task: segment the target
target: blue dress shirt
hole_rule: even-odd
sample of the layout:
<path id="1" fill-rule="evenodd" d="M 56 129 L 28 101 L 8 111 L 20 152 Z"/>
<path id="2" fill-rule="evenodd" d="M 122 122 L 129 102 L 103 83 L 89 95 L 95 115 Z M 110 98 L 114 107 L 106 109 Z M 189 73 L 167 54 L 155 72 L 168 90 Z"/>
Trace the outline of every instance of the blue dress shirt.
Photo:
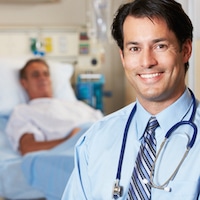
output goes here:
<path id="1" fill-rule="evenodd" d="M 75 148 L 75 168 L 69 180 L 63 195 L 62 200 L 111 200 L 117 171 L 119 158 L 123 136 L 125 126 L 130 113 L 135 103 L 132 103 L 124 108 L 103 118 L 103 119 L 93 125 L 79 140 Z M 152 200 L 181 200 L 179 199 L 189 200 L 200 199 L 200 136 L 198 132 L 194 146 L 190 151 L 173 180 L 169 182 L 168 187 L 172 188 L 170 193 L 163 190 L 152 188 L 151 197 Z M 186 125 L 182 125 L 172 133 L 156 163 L 154 178 L 154 184 L 162 185 L 169 178 L 176 168 L 185 152 L 188 141 L 188 137 L 191 138 L 193 133 L 192 128 Z M 137 109 L 130 126 L 127 139 L 122 167 L 120 185 L 123 186 L 123 195 L 118 200 L 126 199 L 132 173 L 136 158 L 146 126 L 151 115 L 141 105 L 137 102 Z M 160 126 L 156 130 L 157 150 L 158 150 L 167 132 L 173 125 L 182 120 L 188 120 L 191 115 L 193 106 L 190 92 L 186 89 L 184 93 L 179 99 L 156 116 Z M 200 106 L 197 100 L 197 108 L 194 121 L 200 131 Z"/>

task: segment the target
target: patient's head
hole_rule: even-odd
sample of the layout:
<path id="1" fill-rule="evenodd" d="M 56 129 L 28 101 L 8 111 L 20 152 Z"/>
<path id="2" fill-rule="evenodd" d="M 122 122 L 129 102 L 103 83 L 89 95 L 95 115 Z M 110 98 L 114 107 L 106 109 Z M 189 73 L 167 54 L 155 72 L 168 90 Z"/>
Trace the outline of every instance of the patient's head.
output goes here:
<path id="1" fill-rule="evenodd" d="M 52 97 L 52 88 L 50 74 L 48 64 L 42 59 L 36 58 L 38 59 L 32 59 L 28 61 L 25 65 L 20 71 L 20 81 L 22 85 L 28 94 L 30 99 L 40 98 L 45 97 Z"/>

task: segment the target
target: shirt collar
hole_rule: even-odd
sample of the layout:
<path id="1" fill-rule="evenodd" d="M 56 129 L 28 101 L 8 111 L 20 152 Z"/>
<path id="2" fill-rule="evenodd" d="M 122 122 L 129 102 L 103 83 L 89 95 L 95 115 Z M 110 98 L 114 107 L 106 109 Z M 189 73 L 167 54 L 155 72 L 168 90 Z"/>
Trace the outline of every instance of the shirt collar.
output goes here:
<path id="1" fill-rule="evenodd" d="M 188 89 L 186 89 L 182 96 L 176 101 L 171 105 L 156 115 L 156 117 L 159 123 L 161 129 L 166 133 L 173 125 L 182 120 L 186 117 L 192 105 L 192 98 L 190 93 Z M 137 99 L 137 110 L 135 115 L 136 119 L 137 131 L 137 136 L 140 140 L 141 139 L 145 130 L 147 124 L 149 120 L 152 115 L 145 110 L 139 102 Z"/>

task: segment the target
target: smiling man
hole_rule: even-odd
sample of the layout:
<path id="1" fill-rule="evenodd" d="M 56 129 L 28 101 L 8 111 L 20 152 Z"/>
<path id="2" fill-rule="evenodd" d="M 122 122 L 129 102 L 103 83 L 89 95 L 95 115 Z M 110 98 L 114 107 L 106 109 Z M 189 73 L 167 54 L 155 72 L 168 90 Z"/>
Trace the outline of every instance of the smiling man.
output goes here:
<path id="1" fill-rule="evenodd" d="M 156 16 L 151 19 L 147 17 L 141 18 L 137 18 L 132 16 L 128 16 L 125 21 L 123 26 L 124 42 L 124 48 L 120 52 L 121 58 L 125 71 L 130 82 L 135 89 L 138 99 L 145 109 L 152 114 L 156 114 L 177 100 L 183 93 L 185 89 L 185 70 L 184 65 L 188 60 L 191 54 L 192 46 L 190 37 L 186 39 L 182 45 L 173 31 L 169 29 L 164 19 L 156 17 Z"/>
<path id="2" fill-rule="evenodd" d="M 61 200 L 72 200 L 76 199 L 87 200 L 108 200 L 112 199 L 129 200 L 178 200 L 182 199 L 187 200 L 200 199 L 200 189 L 199 185 L 200 175 L 200 159 L 199 155 L 200 149 L 200 133 L 200 107 L 192 92 L 185 84 L 185 78 L 189 65 L 189 60 L 192 50 L 193 25 L 179 3 L 174 0 L 136 0 L 119 7 L 112 25 L 112 34 L 119 47 L 119 51 L 126 76 L 135 90 L 137 101 L 104 118 L 91 127 L 79 141 L 76 146 L 75 153 L 75 168 Z"/>

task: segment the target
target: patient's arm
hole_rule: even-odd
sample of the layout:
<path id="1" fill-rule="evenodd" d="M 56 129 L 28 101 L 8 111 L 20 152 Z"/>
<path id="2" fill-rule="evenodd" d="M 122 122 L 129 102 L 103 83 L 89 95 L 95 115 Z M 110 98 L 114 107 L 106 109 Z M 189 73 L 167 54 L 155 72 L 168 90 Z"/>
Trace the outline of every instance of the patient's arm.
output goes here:
<path id="1" fill-rule="evenodd" d="M 81 129 L 78 128 L 74 128 L 71 133 L 66 137 L 62 139 L 53 140 L 49 141 L 43 141 L 39 142 L 35 140 L 34 135 L 31 133 L 26 133 L 21 137 L 19 146 L 19 150 L 21 153 L 23 155 L 27 153 L 36 151 L 41 150 L 46 150 L 50 149 L 63 142 L 66 140 L 67 140 L 75 134 Z"/>

